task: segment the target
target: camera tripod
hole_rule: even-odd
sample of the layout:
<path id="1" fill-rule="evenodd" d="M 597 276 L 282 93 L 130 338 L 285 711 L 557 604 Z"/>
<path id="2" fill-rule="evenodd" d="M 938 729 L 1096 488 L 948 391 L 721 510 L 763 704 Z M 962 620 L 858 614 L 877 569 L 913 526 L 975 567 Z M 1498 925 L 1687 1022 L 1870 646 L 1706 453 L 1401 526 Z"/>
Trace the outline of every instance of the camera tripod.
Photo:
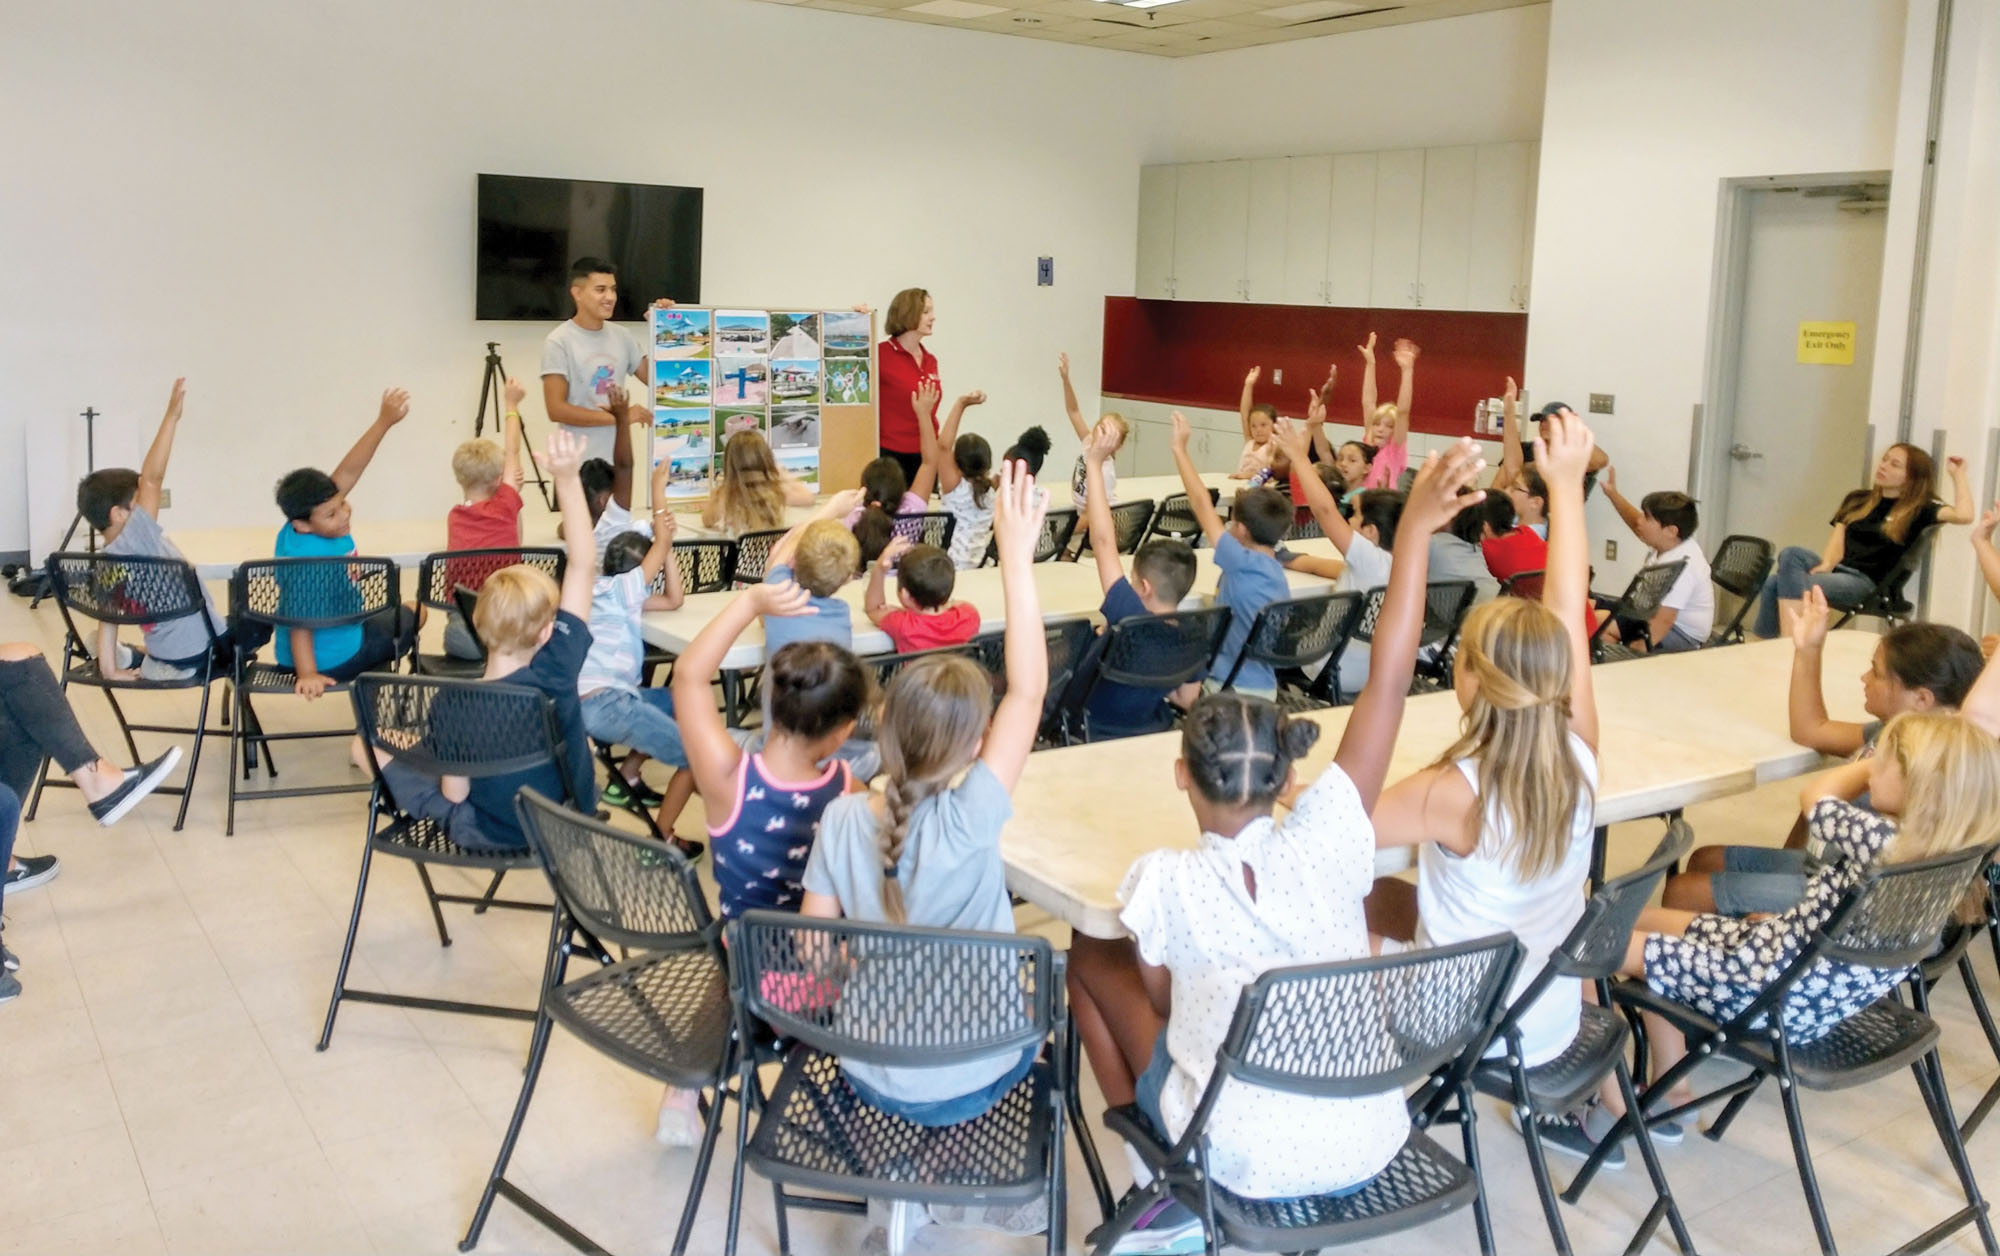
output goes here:
<path id="1" fill-rule="evenodd" d="M 482 436 L 490 402 L 496 434 L 504 436 L 506 375 L 498 349 L 498 342 L 487 342 L 484 375 L 478 409 L 475 416 L 474 438 Z M 553 512 L 557 507 L 554 495 L 540 468 L 525 431 L 525 418 L 522 418 L 521 450 L 529 477 L 535 483 L 547 509 Z"/>

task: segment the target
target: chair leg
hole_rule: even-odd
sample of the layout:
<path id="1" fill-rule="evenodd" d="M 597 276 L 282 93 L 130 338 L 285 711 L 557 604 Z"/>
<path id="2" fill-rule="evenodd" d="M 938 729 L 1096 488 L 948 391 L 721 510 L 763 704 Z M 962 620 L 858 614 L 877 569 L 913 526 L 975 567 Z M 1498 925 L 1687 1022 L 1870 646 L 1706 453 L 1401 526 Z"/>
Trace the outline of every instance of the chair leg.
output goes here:
<path id="1" fill-rule="evenodd" d="M 1109 1221 L 1115 1207 L 1109 1184 L 1082 1106 L 1081 1089 L 1073 1080 L 1080 1076 L 1080 1036 L 1073 1031 L 1066 1035 L 1066 1075 L 1073 1081 L 1066 1089 L 1064 1099 L 1068 1109 L 1071 1124 L 1103 1219 Z"/>
<path id="2" fill-rule="evenodd" d="M 506 871 L 503 869 L 495 873 L 487 889 L 483 894 L 481 900 L 473 909 L 475 915 L 485 913 L 494 901 Z"/>
<path id="3" fill-rule="evenodd" d="M 373 810 L 372 805 L 368 822 L 371 832 L 364 845 L 355 898 L 337 970 L 335 983 L 321 1037 L 315 1049 L 322 1052 L 328 1048 L 337 1012 L 345 990 L 345 984 L 357 935 L 372 859 Z"/>
<path id="4" fill-rule="evenodd" d="M 1774 1044 L 1780 1071 L 1778 1078 L 1782 1104 L 1799 1174 L 1816 1235 L 1825 1256 L 1837 1256 L 1837 1250 L 1813 1164 L 1798 1097 L 1798 1086 L 1792 1074 L 1788 1052 L 1781 1030 Z"/>
<path id="5" fill-rule="evenodd" d="M 671 1251 L 671 1256 L 684 1256 L 703 1193 L 722 1125 L 733 1061 L 726 1061 L 714 1084 L 714 1099 L 705 1118 L 702 1139 L 699 1145 L 689 1188 Z"/>
<path id="6" fill-rule="evenodd" d="M 477 1245 L 523 1125 L 545 1056 L 553 1025 L 545 1001 L 535 1023 L 522 1086 L 508 1127 L 505 1133 L 496 1159 L 466 1234 L 457 1247 L 460 1252 L 469 1254 Z"/>
<path id="7" fill-rule="evenodd" d="M 441 948 L 451 946 L 452 940 L 448 932 L 437 895 L 426 865 L 421 861 L 414 861 L 431 909 L 440 939 Z"/>
<path id="8" fill-rule="evenodd" d="M 2000 1256 L 1987 1205 L 1978 1186 L 1951 1107 L 1947 1082 L 1937 1050 L 1934 1046 L 1913 1068 L 1935 1126 L 1958 1178 L 1968 1206 L 1969 1218 L 1977 1229 L 1987 1256 Z"/>
<path id="9" fill-rule="evenodd" d="M 1458 1094 L 1460 1121 L 1466 1163 L 1473 1173 L 1477 1189 L 1473 1203 L 1475 1222 L 1482 1256 L 1494 1256 L 1495 1244 L 1476 1132 L 1476 1114 L 1473 1092 L 1469 1086 L 1461 1085 Z"/>
<path id="10" fill-rule="evenodd" d="M 740 1041 L 738 1049 L 742 1057 L 738 1085 L 738 1115 L 724 1256 L 736 1256 L 740 1226 L 750 1111 L 756 1095 L 756 1070 L 754 1053 L 749 1043 Z"/>
<path id="11" fill-rule="evenodd" d="M 1662 1218 L 1667 1221 L 1684 1256 L 1692 1256 L 1696 1249 L 1672 1194 L 1647 1124 L 1641 1120 L 1635 1122 L 1635 1140 L 1656 1195 L 1655 1203 L 1628 1247 L 1628 1253 L 1637 1253 L 1649 1244 Z M 1632 1077 L 1620 1058 L 1614 1066 L 1614 1075 L 1628 1113 L 1641 1111 Z"/>
<path id="12" fill-rule="evenodd" d="M 207 729 L 206 722 L 210 703 L 212 679 L 204 681 L 190 750 L 188 766 L 183 786 L 183 791 L 173 831 L 182 831 L 194 791 L 199 760 Z"/>
<path id="13" fill-rule="evenodd" d="M 1704 1134 L 1709 1140 L 1720 1142 L 1733 1122 L 1750 1100 L 1763 1081 L 1763 1076 L 1759 1075 L 1751 1086 L 1733 1096 L 1727 1103 L 1722 1111 Z"/>
<path id="14" fill-rule="evenodd" d="M 1524 1066 L 1516 1055 L 1513 1068 L 1516 1102 L 1514 1106 L 1520 1120 L 1529 1163 L 1536 1190 L 1544 1211 L 1553 1246 L 1559 1256 L 1572 1256 L 1573 1251 L 1560 1212 L 1558 1201 L 1537 1126 Z"/>
<path id="15" fill-rule="evenodd" d="M 46 785 L 51 759 L 45 755 L 41 759 L 35 775 L 35 782 L 28 807 L 23 818 L 26 823 L 35 819 L 42 794 Z"/>
<path id="16" fill-rule="evenodd" d="M 774 1180 L 770 1183 L 773 1191 L 774 1214 L 779 1256 L 790 1256 L 788 1213 L 786 1195 L 782 1184 Z M 892 1251 L 891 1256 L 902 1256 L 901 1252 Z"/>
<path id="17" fill-rule="evenodd" d="M 114 689 L 104 688 L 103 693 L 118 722 L 132 762 L 136 764 L 142 761 L 137 748 L 128 719 L 116 698 Z"/>
<path id="18" fill-rule="evenodd" d="M 1958 967 L 1976 1016 L 1996 1062 L 2000 1062 L 2000 1026 L 1997 1026 L 1990 1006 L 1987 1001 L 1970 957 L 1966 954 L 1960 956 Z M 2000 1080 L 1996 1080 L 1976 1103 L 1960 1128 L 1960 1139 L 1970 1139 L 2000 1099 Z"/>
<path id="19" fill-rule="evenodd" d="M 1062 1256 L 1066 1251 L 1066 1182 L 1067 1178 L 1065 1125 L 1066 1095 L 1056 1097 L 1052 1105 L 1048 1179 L 1046 1185 L 1048 1204 L 1048 1224 L 1046 1234 L 1046 1256 Z"/>

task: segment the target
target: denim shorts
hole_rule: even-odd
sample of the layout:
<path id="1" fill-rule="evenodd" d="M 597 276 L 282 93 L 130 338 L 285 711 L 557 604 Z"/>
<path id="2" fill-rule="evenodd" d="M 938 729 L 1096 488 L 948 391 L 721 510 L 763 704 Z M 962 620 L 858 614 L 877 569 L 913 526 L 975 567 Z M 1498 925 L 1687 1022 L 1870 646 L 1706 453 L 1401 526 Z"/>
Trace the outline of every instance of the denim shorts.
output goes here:
<path id="1" fill-rule="evenodd" d="M 1797 905 L 1804 896 L 1810 858 L 1804 850 L 1741 846 L 1724 847 L 1724 871 L 1711 874 L 1711 892 L 1719 914 L 1734 916 L 1783 912 Z"/>
<path id="2" fill-rule="evenodd" d="M 688 767 L 688 760 L 673 710 L 671 692 L 661 688 L 630 689 L 606 688 L 595 691 L 581 700 L 582 718 L 589 737 L 603 744 L 629 747 L 674 768 Z"/>
<path id="3" fill-rule="evenodd" d="M 907 1102 L 882 1094 L 849 1075 L 848 1084 L 871 1106 L 925 1127 L 956 1125 L 982 1116 L 1026 1077 L 1039 1055 L 1036 1046 L 1025 1049 L 1019 1061 L 1002 1076 L 985 1086 L 966 1095 L 941 1100 Z"/>

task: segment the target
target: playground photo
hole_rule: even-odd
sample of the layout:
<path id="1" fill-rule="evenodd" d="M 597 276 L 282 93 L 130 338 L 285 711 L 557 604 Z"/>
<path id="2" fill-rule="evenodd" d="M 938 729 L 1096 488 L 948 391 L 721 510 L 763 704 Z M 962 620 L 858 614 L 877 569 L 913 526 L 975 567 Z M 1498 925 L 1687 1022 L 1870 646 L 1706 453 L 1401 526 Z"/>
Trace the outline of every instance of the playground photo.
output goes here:
<path id="1" fill-rule="evenodd" d="M 817 487 L 819 480 L 819 454 L 816 448 L 811 450 L 796 452 L 782 452 L 778 454 L 778 460 L 781 470 L 806 484 Z"/>
<path id="2" fill-rule="evenodd" d="M 870 381 L 870 361 L 866 356 L 855 358 L 828 358 L 824 364 L 824 403 L 830 405 L 865 405 L 871 402 Z"/>
<path id="3" fill-rule="evenodd" d="M 698 432 L 705 440 L 710 434 L 711 413 L 706 410 L 665 410 L 656 412 L 652 436 L 655 456 L 663 449 L 680 448 L 688 438 Z"/>
<path id="4" fill-rule="evenodd" d="M 827 353 L 856 352 L 864 353 L 870 348 L 871 315 L 853 312 L 829 312 L 824 315 L 822 342 Z"/>
<path id="5" fill-rule="evenodd" d="M 816 360 L 798 360 L 788 361 L 772 360 L 771 365 L 771 392 L 774 402 L 817 402 L 819 398 L 821 363 Z"/>
<path id="6" fill-rule="evenodd" d="M 764 355 L 770 352 L 770 320 L 766 313 L 759 311 L 718 311 L 713 316 L 715 332 L 715 350 L 718 355 Z"/>
<path id="7" fill-rule="evenodd" d="M 652 357 L 656 362 L 661 360 L 706 358 L 710 356 L 711 334 L 710 312 L 705 310 L 660 309 L 652 311 L 654 342 Z"/>
<path id="8" fill-rule="evenodd" d="M 715 422 L 718 428 L 718 445 L 725 444 L 728 437 L 743 431 L 757 432 L 762 430 L 766 414 L 762 409 L 746 410 L 718 409 L 715 413 Z"/>
<path id="9" fill-rule="evenodd" d="M 775 406 L 770 414 L 769 441 L 775 451 L 806 448 L 817 449 L 820 443 L 820 412 L 818 406 L 808 405 Z"/>
<path id="10" fill-rule="evenodd" d="M 815 359 L 822 356 L 818 339 L 820 315 L 812 312 L 772 312 L 770 332 L 772 342 L 771 354 L 774 358 L 797 359 Z"/>
<path id="11" fill-rule="evenodd" d="M 711 403 L 711 374 L 713 363 L 706 361 L 655 361 L 654 368 L 656 387 L 656 407 L 691 408 L 705 408 Z"/>
<path id="12" fill-rule="evenodd" d="M 669 497 L 698 497 L 707 495 L 709 481 L 710 457 L 705 450 L 700 457 L 675 456 L 672 462 L 668 480 L 667 493 Z"/>
<path id="13" fill-rule="evenodd" d="M 725 407 L 742 408 L 761 407 L 769 401 L 769 363 L 761 358 L 723 358 L 716 361 L 714 393 L 717 404 Z"/>

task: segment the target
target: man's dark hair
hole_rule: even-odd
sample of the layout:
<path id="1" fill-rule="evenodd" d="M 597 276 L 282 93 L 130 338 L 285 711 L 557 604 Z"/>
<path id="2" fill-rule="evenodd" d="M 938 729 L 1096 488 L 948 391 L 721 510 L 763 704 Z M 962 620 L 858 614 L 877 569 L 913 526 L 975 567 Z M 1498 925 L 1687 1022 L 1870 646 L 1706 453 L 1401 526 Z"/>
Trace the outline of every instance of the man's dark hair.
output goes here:
<path id="1" fill-rule="evenodd" d="M 1140 547 L 1133 561 L 1133 574 L 1149 583 L 1158 597 L 1176 604 L 1185 598 L 1197 575 L 1197 562 L 1193 549 L 1186 543 L 1175 539 L 1162 538 L 1149 541 Z"/>
<path id="2" fill-rule="evenodd" d="M 1471 504 L 1460 509 L 1447 526 L 1447 531 L 1459 539 L 1476 546 L 1483 538 L 1482 531 L 1485 521 L 1477 504 Z M 1461 497 L 1474 490 L 1466 489 L 1460 492 Z"/>
<path id="3" fill-rule="evenodd" d="M 1294 508 L 1285 495 L 1273 489 L 1260 487 L 1240 490 L 1235 497 L 1234 517 L 1242 522 L 1252 538 L 1259 546 L 1272 547 L 1281 542 L 1293 523 Z"/>
<path id="4" fill-rule="evenodd" d="M 935 609 L 947 603 L 955 587 L 956 569 L 946 550 L 930 545 L 917 545 L 904 552 L 898 564 L 897 573 L 899 589 L 908 593 L 917 605 L 926 609 Z"/>
<path id="5" fill-rule="evenodd" d="M 300 468 L 289 473 L 278 481 L 275 492 L 276 503 L 289 521 L 307 520 L 316 508 L 338 495 L 340 490 L 329 474 L 313 468 Z"/>
<path id="6" fill-rule="evenodd" d="M 585 280 L 593 274 L 602 273 L 616 277 L 618 273 L 616 265 L 608 260 L 592 256 L 585 256 L 575 260 L 570 269 L 570 280 L 572 285 Z"/>
<path id="7" fill-rule="evenodd" d="M 1640 502 L 1641 512 L 1663 526 L 1675 527 L 1680 541 L 1689 540 L 1698 526 L 1698 512 L 1696 502 L 1687 494 L 1677 491 L 1660 491 L 1645 495 Z"/>
<path id="8" fill-rule="evenodd" d="M 140 478 L 137 472 L 127 468 L 106 468 L 94 472 L 79 481 L 77 492 L 77 509 L 92 527 L 101 531 L 109 526 L 111 509 L 118 507 L 130 507 L 134 499 Z"/>

